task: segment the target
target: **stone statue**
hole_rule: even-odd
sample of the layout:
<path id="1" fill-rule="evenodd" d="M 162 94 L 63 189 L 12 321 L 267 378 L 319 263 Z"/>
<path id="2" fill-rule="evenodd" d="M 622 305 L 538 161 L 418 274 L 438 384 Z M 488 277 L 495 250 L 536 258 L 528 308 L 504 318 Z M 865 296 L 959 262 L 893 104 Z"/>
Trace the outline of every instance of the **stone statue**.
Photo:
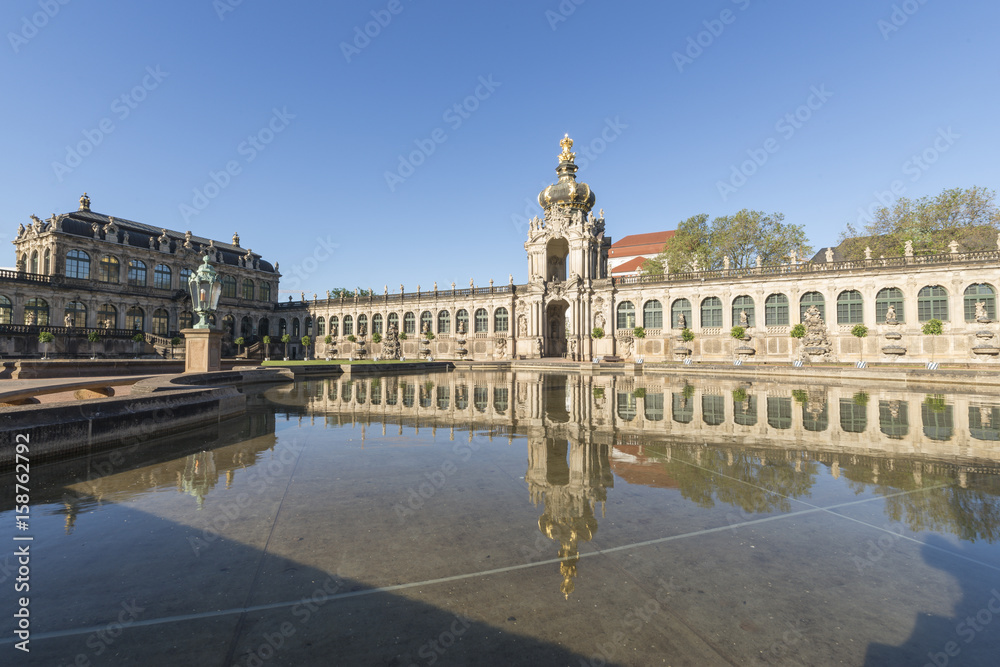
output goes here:
<path id="1" fill-rule="evenodd" d="M 986 305 L 985 301 L 977 301 L 975 304 L 975 313 L 977 321 L 988 321 L 988 318 L 986 310 Z"/>
<path id="2" fill-rule="evenodd" d="M 404 285 L 402 284 L 400 284 L 400 293 L 403 294 L 404 292 Z"/>
<path id="3" fill-rule="evenodd" d="M 758 254 L 756 257 L 755 261 L 757 269 L 762 267 L 762 256 Z"/>
<path id="4" fill-rule="evenodd" d="M 102 323 L 102 327 L 105 329 L 111 329 L 112 327 L 112 323 L 110 318 L 105 318 Z"/>
<path id="5" fill-rule="evenodd" d="M 723 258 L 723 266 L 724 270 L 729 270 L 730 266 L 730 259 L 728 255 L 724 255 Z"/>
<path id="6" fill-rule="evenodd" d="M 595 317 L 594 323 L 596 328 L 600 328 L 603 330 L 606 324 L 605 319 L 602 313 L 598 313 Z"/>
<path id="7" fill-rule="evenodd" d="M 300 291 L 300 300 L 304 302 L 305 300 L 305 294 L 303 290 L 301 293 Z"/>
<path id="8" fill-rule="evenodd" d="M 518 315 L 518 336 L 522 338 L 527 336 L 527 317 L 523 314 Z"/>
<path id="9" fill-rule="evenodd" d="M 832 263 L 834 260 L 834 255 L 832 247 L 827 247 L 825 254 L 825 258 L 827 263 Z"/>
<path id="10" fill-rule="evenodd" d="M 913 244 L 912 240 L 907 240 L 904 245 L 904 255 L 908 257 L 913 257 Z"/>
<path id="11" fill-rule="evenodd" d="M 470 283 L 469 281 L 470 289 L 474 289 L 474 279 L 470 278 Z"/>
<path id="12" fill-rule="evenodd" d="M 948 244 L 950 251 L 951 254 L 956 254 L 958 253 L 959 243 L 955 240 L 954 239 Z"/>
<path id="13" fill-rule="evenodd" d="M 382 350 L 382 358 L 387 359 L 400 359 L 400 343 L 398 337 L 398 331 L 395 324 L 390 324 L 383 339 Z"/>
<path id="14" fill-rule="evenodd" d="M 37 316 L 35 311 L 28 311 L 25 316 L 25 324 L 31 326 L 35 325 L 37 321 Z"/>
<path id="15" fill-rule="evenodd" d="M 151 234 L 148 241 L 148 245 L 149 249 L 155 249 L 155 239 Z"/>
<path id="16" fill-rule="evenodd" d="M 438 290 L 438 285 L 436 281 L 434 281 L 433 285 L 433 289 L 436 293 Z"/>
<path id="17" fill-rule="evenodd" d="M 89 211 L 90 207 L 91 201 L 86 192 L 79 198 L 79 211 Z"/>
<path id="18" fill-rule="evenodd" d="M 887 309 L 885 319 L 886 324 L 897 324 L 897 318 L 896 311 L 894 305 L 890 304 Z"/>
<path id="19" fill-rule="evenodd" d="M 542 338 L 538 337 L 535 342 L 536 353 L 539 357 L 542 355 L 543 343 Z"/>
<path id="20" fill-rule="evenodd" d="M 576 359 L 577 342 L 576 337 L 569 339 L 569 346 L 571 358 Z"/>
<path id="21" fill-rule="evenodd" d="M 509 284 L 513 286 L 514 282 L 512 274 L 509 274 Z"/>
<path id="22" fill-rule="evenodd" d="M 74 324 L 74 316 L 70 313 L 66 313 L 64 316 L 64 327 L 68 328 L 72 328 Z"/>
<path id="23" fill-rule="evenodd" d="M 748 316 L 745 310 L 741 310 L 739 314 L 739 320 L 740 326 L 745 328 L 749 326 L 749 321 Z"/>
<path id="24" fill-rule="evenodd" d="M 683 329 L 687 328 L 686 319 L 686 315 L 682 312 L 678 314 L 677 320 L 679 328 Z"/>
<path id="25" fill-rule="evenodd" d="M 232 238 L 232 245 L 239 247 L 240 245 L 240 238 L 238 234 L 238 232 L 234 232 L 234 234 Z"/>
<path id="26" fill-rule="evenodd" d="M 796 250 L 793 249 L 790 253 L 789 258 L 790 259 L 790 263 L 793 267 L 798 265 L 798 258 Z"/>
<path id="27" fill-rule="evenodd" d="M 22 237 L 24 235 L 25 229 L 23 225 L 24 224 L 19 224 L 18 228 L 17 237 L 18 238 Z"/>
<path id="28" fill-rule="evenodd" d="M 124 245 L 128 245 L 130 237 L 129 233 L 126 229 L 123 233 L 123 237 L 122 242 Z"/>
<path id="29" fill-rule="evenodd" d="M 866 246 L 864 253 L 865 253 L 865 259 L 867 260 L 871 260 L 872 258 L 872 252 L 870 246 Z"/>
<path id="30" fill-rule="evenodd" d="M 192 232 L 189 230 L 185 232 L 185 239 L 183 245 L 183 247 L 191 249 L 193 247 L 192 240 Z M 276 266 L 277 269 L 277 263 Z"/>

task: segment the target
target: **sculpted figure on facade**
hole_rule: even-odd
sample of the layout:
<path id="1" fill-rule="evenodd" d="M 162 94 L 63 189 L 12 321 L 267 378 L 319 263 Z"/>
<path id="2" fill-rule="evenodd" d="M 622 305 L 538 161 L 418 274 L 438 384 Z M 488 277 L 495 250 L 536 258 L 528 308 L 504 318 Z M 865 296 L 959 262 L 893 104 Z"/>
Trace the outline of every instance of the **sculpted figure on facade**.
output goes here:
<path id="1" fill-rule="evenodd" d="M 521 338 L 527 337 L 528 333 L 527 324 L 527 317 L 523 314 L 518 315 L 518 329 L 517 327 L 518 336 Z"/>
<path id="2" fill-rule="evenodd" d="M 895 310 L 894 305 L 890 304 L 887 309 L 885 319 L 886 324 L 897 324 L 897 315 Z"/>
<path id="3" fill-rule="evenodd" d="M 606 322 L 603 313 L 597 313 L 594 320 L 594 324 L 596 328 L 600 328 L 603 330 L 605 327 Z"/>
<path id="4" fill-rule="evenodd" d="M 28 311 L 25 316 L 25 324 L 31 326 L 35 325 L 37 322 L 37 315 L 35 311 Z"/>
<path id="5" fill-rule="evenodd" d="M 383 339 L 382 352 L 383 359 L 400 359 L 400 343 L 398 337 L 398 331 L 395 324 L 390 324 Z"/>
<path id="6" fill-rule="evenodd" d="M 912 257 L 914 253 L 913 252 L 913 244 L 912 240 L 907 240 L 904 245 L 904 255 L 908 257 Z"/>
<path id="7" fill-rule="evenodd" d="M 682 312 L 678 314 L 677 322 L 679 328 L 683 329 L 687 328 L 686 318 L 685 314 Z"/>
<path id="8" fill-rule="evenodd" d="M 64 316 L 64 327 L 68 328 L 72 328 L 74 325 L 74 316 L 70 313 L 66 313 Z"/>
<path id="9" fill-rule="evenodd" d="M 975 304 L 975 316 L 977 321 L 988 321 L 988 317 L 986 309 L 986 305 L 985 301 L 977 301 Z"/>
<path id="10" fill-rule="evenodd" d="M 834 260 L 834 255 L 832 247 L 827 247 L 825 254 L 825 258 L 827 263 L 832 263 Z"/>
<path id="11" fill-rule="evenodd" d="M 741 310 L 739 314 L 739 325 L 745 328 L 749 326 L 749 319 L 747 314 L 745 310 Z"/>

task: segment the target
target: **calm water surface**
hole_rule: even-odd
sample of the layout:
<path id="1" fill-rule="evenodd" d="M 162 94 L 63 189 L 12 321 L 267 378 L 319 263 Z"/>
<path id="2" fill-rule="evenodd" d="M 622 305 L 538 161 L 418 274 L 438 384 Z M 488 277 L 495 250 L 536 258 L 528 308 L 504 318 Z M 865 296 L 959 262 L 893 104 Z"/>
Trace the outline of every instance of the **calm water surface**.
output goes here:
<path id="1" fill-rule="evenodd" d="M 698 381 L 680 378 L 453 372 L 409 377 L 314 380 L 247 390 L 250 413 L 244 418 L 185 436 L 32 469 L 31 654 L 13 650 L 12 595 L 16 566 L 10 546 L 0 556 L 4 605 L 3 664 L 74 665 L 613 665 L 690 664 L 995 665 L 1000 654 L 1000 399 L 997 395 L 801 383 Z M 0 522 L 14 526 L 13 497 L 7 493 Z"/>

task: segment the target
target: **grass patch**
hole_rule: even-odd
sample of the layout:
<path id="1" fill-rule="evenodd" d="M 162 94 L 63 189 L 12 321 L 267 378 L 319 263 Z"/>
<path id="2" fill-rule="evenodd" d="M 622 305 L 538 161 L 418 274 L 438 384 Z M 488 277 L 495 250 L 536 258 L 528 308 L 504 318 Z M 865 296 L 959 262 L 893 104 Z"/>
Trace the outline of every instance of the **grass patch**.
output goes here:
<path id="1" fill-rule="evenodd" d="M 427 363 L 422 360 L 408 360 L 404 361 L 396 360 L 381 360 L 377 362 L 372 360 L 357 360 L 351 361 L 347 359 L 326 361 L 325 359 L 321 360 L 312 360 L 308 361 L 300 360 L 293 360 L 285 361 L 284 360 L 271 360 L 260 362 L 265 366 L 296 366 L 359 365 L 384 364 L 404 364 Z"/>

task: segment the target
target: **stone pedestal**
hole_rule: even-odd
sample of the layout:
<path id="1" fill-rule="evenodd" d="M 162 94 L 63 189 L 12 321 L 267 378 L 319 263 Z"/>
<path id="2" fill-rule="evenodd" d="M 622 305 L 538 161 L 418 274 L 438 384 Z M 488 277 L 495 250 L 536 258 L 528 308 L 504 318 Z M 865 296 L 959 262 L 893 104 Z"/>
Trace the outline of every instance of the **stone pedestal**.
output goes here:
<path id="1" fill-rule="evenodd" d="M 186 357 L 185 362 L 185 373 L 200 372 L 212 372 L 221 370 L 221 340 L 224 332 L 208 329 L 185 329 L 180 332 L 184 336 Z"/>

